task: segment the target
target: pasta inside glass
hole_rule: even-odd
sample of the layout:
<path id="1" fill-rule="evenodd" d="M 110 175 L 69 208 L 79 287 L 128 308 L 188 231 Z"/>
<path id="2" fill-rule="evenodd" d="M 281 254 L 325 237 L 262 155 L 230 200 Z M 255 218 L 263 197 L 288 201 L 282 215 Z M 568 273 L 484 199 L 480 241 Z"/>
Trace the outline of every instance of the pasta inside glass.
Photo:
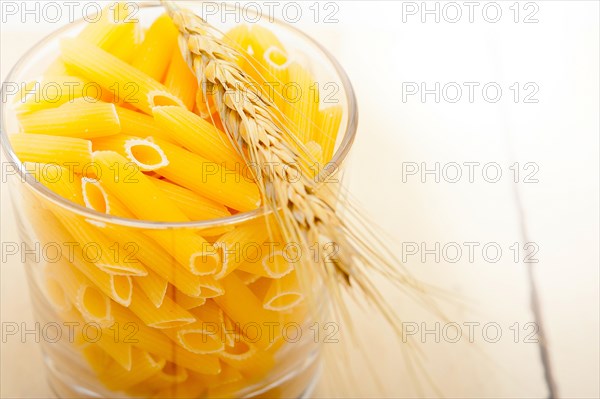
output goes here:
<path id="1" fill-rule="evenodd" d="M 177 33 L 159 6 L 144 6 L 137 16 L 141 24 L 75 22 L 44 39 L 21 60 L 6 79 L 12 82 L 51 84 L 59 91 L 52 99 L 20 97 L 2 106 L 2 146 L 10 166 L 10 188 L 23 246 L 42 255 L 25 261 L 36 318 L 44 325 L 60 326 L 60 339 L 41 343 L 52 389 L 61 397 L 300 397 L 311 389 L 318 371 L 319 343 L 310 328 L 325 318 L 325 300 L 318 309 L 309 308 L 307 298 L 324 294 L 318 282 L 308 289 L 298 278 L 296 245 L 280 240 L 273 222 L 260 205 L 261 198 L 252 175 L 215 121 L 209 99 L 204 110 L 196 107 L 199 92 L 195 78 L 177 48 Z M 283 23 L 262 21 L 251 27 L 219 25 L 238 46 L 253 46 L 254 57 L 239 61 L 261 83 L 292 82 L 307 93 L 321 86 L 321 96 L 303 96 L 298 103 L 283 100 L 283 88 L 275 88 L 272 98 L 298 132 L 316 163 L 315 175 L 337 175 L 353 141 L 357 122 L 355 98 L 346 74 L 328 52 L 302 33 Z M 86 93 L 67 96 L 59 89 L 75 84 L 100 88 L 95 99 Z M 336 102 L 325 103 L 326 85 L 336 85 Z M 109 90 L 117 83 L 120 93 Z M 137 30 L 145 31 L 141 42 Z M 315 124 L 305 117 L 313 114 Z"/>

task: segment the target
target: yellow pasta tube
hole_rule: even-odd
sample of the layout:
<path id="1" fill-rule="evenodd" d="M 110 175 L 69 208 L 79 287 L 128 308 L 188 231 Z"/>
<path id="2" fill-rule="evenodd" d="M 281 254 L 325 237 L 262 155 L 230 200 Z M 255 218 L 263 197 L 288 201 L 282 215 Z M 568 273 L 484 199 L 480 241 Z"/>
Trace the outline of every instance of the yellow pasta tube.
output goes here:
<path id="1" fill-rule="evenodd" d="M 258 294 L 260 288 L 253 285 L 253 290 L 262 301 L 265 309 L 276 311 L 287 311 L 295 307 L 304 299 L 304 294 L 302 293 L 295 271 L 281 278 L 271 280 L 263 279 L 267 284 L 265 288 L 264 293 Z"/>
<path id="2" fill-rule="evenodd" d="M 140 219 L 163 221 L 187 221 L 186 216 L 165 196 L 141 172 L 134 163 L 113 151 L 95 151 L 93 155 L 93 161 L 98 167 L 101 185 L 114 195 Z"/>
<path id="3" fill-rule="evenodd" d="M 158 81 L 162 80 L 169 66 L 169 62 L 172 58 L 173 51 L 177 43 L 178 31 L 170 17 L 166 13 L 155 20 L 146 33 L 143 41 L 137 50 L 135 57 L 132 62 L 132 66 L 145 73 L 152 78 Z"/>
<path id="4" fill-rule="evenodd" d="M 263 277 L 274 278 L 280 278 L 293 271 L 294 269 L 294 262 L 295 256 L 289 251 L 284 248 L 279 247 L 278 249 L 275 249 L 264 255 L 262 259 L 258 262 L 246 262 L 240 265 L 239 266 L 239 270 Z"/>
<path id="5" fill-rule="evenodd" d="M 81 173 L 84 166 L 91 164 L 91 141 L 72 137 L 63 137 L 38 134 L 22 134 L 9 135 L 10 143 L 15 153 L 22 162 L 55 163 L 67 169 L 71 169 L 76 173 Z"/>
<path id="6" fill-rule="evenodd" d="M 114 104 L 100 102 L 76 101 L 78 102 L 67 103 L 58 107 L 20 115 L 19 120 L 24 133 L 52 135 L 85 138 L 89 138 L 113 135 L 119 133 L 121 129 L 118 117 Z"/>
<path id="7" fill-rule="evenodd" d="M 160 147 L 152 141 L 132 136 L 121 134 L 97 139 L 93 141 L 93 149 L 96 151 L 114 151 L 125 157 L 135 164 L 141 171 L 152 171 L 168 165 L 169 161 Z"/>
<path id="8" fill-rule="evenodd" d="M 242 263 L 249 262 L 258 262 L 262 259 L 263 244 L 267 239 L 269 235 L 264 220 L 248 223 L 238 226 L 233 230 L 225 234 L 215 241 L 214 247 L 219 249 L 221 257 L 221 269 L 214 275 L 217 280 L 224 278 L 239 267 Z"/>
<path id="9" fill-rule="evenodd" d="M 212 302 L 208 301 L 205 305 L 191 310 L 191 312 L 197 320 L 194 323 L 186 325 L 170 332 L 181 346 L 193 353 L 207 354 L 219 352 L 225 350 L 224 335 L 222 329 L 224 321 L 222 310 Z"/>
<path id="10" fill-rule="evenodd" d="M 192 274 L 189 270 L 181 265 L 172 257 L 168 251 L 164 249 L 146 235 L 128 228 L 123 228 L 116 226 L 109 226 L 107 232 L 112 237 L 121 242 L 133 243 L 137 243 L 137 250 L 134 256 L 147 267 L 155 272 L 188 296 L 199 297 L 204 286 L 206 290 L 213 291 L 213 281 L 209 280 L 205 277 Z"/>
<path id="11" fill-rule="evenodd" d="M 151 182 L 154 184 L 168 197 L 192 220 L 202 220 L 225 217 L 231 215 L 226 207 L 203 197 L 192 191 L 165 180 L 154 178 L 150 178 Z M 223 227 L 220 231 L 227 231 L 232 228 Z M 214 235 L 215 230 L 212 229 Z"/>
<path id="12" fill-rule="evenodd" d="M 142 264 L 130 255 L 131 252 L 136 250 L 136 244 L 132 243 L 128 243 L 125 248 L 120 242 L 116 241 L 111 242 L 99 229 L 97 226 L 89 224 L 77 215 L 72 215 L 65 212 L 61 212 L 61 222 L 69 232 L 81 246 L 81 251 L 84 258 L 89 262 L 94 264 L 101 270 L 111 275 L 128 276 L 144 276 L 148 273 Z"/>
<path id="13" fill-rule="evenodd" d="M 177 44 L 174 49 L 171 61 L 165 78 L 164 85 L 168 88 L 171 93 L 180 98 L 188 110 L 192 111 L 194 108 L 196 100 L 196 95 L 198 88 L 198 83 L 195 75 L 183 57 L 183 55 L 179 44 Z"/>
<path id="14" fill-rule="evenodd" d="M 63 167 L 55 164 L 46 164 L 25 162 L 24 167 L 26 172 L 31 175 L 42 184 L 57 194 L 66 199 L 81 205 L 83 205 L 83 201 L 81 187 L 81 180 L 74 173 Z"/>
<path id="15" fill-rule="evenodd" d="M 321 147 L 321 145 L 314 141 L 309 141 L 306 145 L 306 149 L 311 158 L 309 163 L 313 164 L 316 162 L 321 163 L 319 162 L 323 162 L 323 151 Z M 319 168 L 310 168 L 311 172 L 317 172 Z M 313 165 L 308 165 L 311 166 Z"/>
<path id="16" fill-rule="evenodd" d="M 239 156 L 225 135 L 209 122 L 183 107 L 169 106 L 153 107 L 153 113 L 156 123 L 165 130 L 170 132 L 175 141 L 192 152 L 219 165 L 225 165 L 226 168 L 232 170 L 240 170 L 241 166 L 245 164 Z"/>
<path id="17" fill-rule="evenodd" d="M 279 316 L 274 312 L 264 309 L 261 302 L 247 286 L 234 274 L 232 274 L 221 280 L 226 294 L 213 299 L 231 319 L 240 324 L 242 331 L 255 327 L 259 330 L 256 335 L 256 345 L 263 349 L 269 346 L 272 341 L 281 334 L 281 325 Z"/>
<path id="18" fill-rule="evenodd" d="M 81 272 L 62 259 L 54 264 L 49 264 L 49 267 L 52 271 L 53 275 L 60 279 L 60 283 L 65 293 L 71 302 L 83 317 L 86 322 L 96 322 L 102 327 L 110 327 L 114 322 L 111 312 L 111 304 L 109 298 L 95 287 Z"/>
<path id="19" fill-rule="evenodd" d="M 259 378 L 273 368 L 274 364 L 274 360 L 272 354 L 263 350 L 258 343 L 254 344 L 243 337 L 236 341 L 234 347 L 227 347 L 225 351 L 218 353 L 219 358 L 225 363 L 250 378 Z"/>
<path id="20" fill-rule="evenodd" d="M 31 82 L 31 86 L 27 86 L 26 95 L 19 99 L 19 103 L 15 110 L 19 113 L 38 111 L 44 109 L 57 107 L 61 105 L 81 97 L 89 90 L 89 83 L 83 79 L 75 76 L 54 74 L 46 77 L 43 80 Z"/>
<path id="21" fill-rule="evenodd" d="M 193 297 L 185 294 L 173 286 L 169 286 L 167 294 L 170 298 L 180 306 L 187 310 L 189 310 L 203 305 L 207 302 L 207 298 L 201 297 Z"/>
<path id="22" fill-rule="evenodd" d="M 125 306 L 129 305 L 131 301 L 132 291 L 132 282 L 130 276 L 123 276 L 108 274 L 89 262 L 82 256 L 80 248 L 75 247 L 69 254 L 69 261 L 91 281 L 99 289 L 105 294 L 116 302 Z M 72 248 L 77 242 L 67 231 L 55 217 L 47 213 L 44 217 L 45 225 L 39 227 L 36 232 L 41 242 L 57 242 Z"/>
<path id="23" fill-rule="evenodd" d="M 154 141 L 162 148 L 170 162 L 168 166 L 157 170 L 159 174 L 174 182 L 214 201 L 225 205 L 230 208 L 240 211 L 246 211 L 256 209 L 260 204 L 260 194 L 256 185 L 237 172 L 227 171 L 220 166 L 182 148 L 161 140 Z"/>
<path id="24" fill-rule="evenodd" d="M 116 105 L 116 110 L 121 126 L 122 133 L 128 135 L 144 138 L 149 137 L 149 136 L 159 138 L 166 141 L 174 142 L 169 133 L 164 131 L 154 120 L 154 118 L 148 115 L 125 108 Z"/>
<path id="25" fill-rule="evenodd" d="M 146 397 L 151 397 L 153 393 L 166 388 L 175 389 L 176 386 L 186 381 L 189 375 L 188 371 L 184 368 L 172 362 L 166 361 L 162 369 L 151 377 L 137 385 L 128 389 L 128 392 L 135 395 L 142 395 Z M 169 396 L 180 397 L 177 395 L 172 395 L 170 392 Z"/>
<path id="26" fill-rule="evenodd" d="M 62 58 L 66 65 L 80 75 L 98 84 L 104 88 L 117 87 L 119 99 L 130 104 L 146 113 L 151 115 L 151 107 L 158 105 L 177 105 L 184 106 L 178 98 L 169 93 L 167 88 L 143 72 L 101 49 L 96 47 L 87 45 L 84 41 L 76 39 L 63 39 L 61 42 Z"/>
<path id="27" fill-rule="evenodd" d="M 161 306 L 157 307 L 147 298 L 137 285 L 134 285 L 133 299 L 129 307 L 146 325 L 158 329 L 173 328 L 192 323 L 196 320 L 193 315 L 178 305 L 168 297 L 165 296 Z"/>
<path id="28" fill-rule="evenodd" d="M 105 333 L 106 329 L 104 329 L 100 335 L 99 333 L 99 339 L 94 343 L 97 345 L 111 358 L 124 369 L 131 372 L 132 364 L 132 344 L 121 342 L 108 334 Z"/>
<path id="29" fill-rule="evenodd" d="M 56 311 L 60 313 L 66 313 L 72 309 L 72 304 L 62 285 L 61 276 L 57 275 L 51 270 L 47 268 L 45 271 L 43 279 L 43 291 L 45 296 Z"/>
<path id="30" fill-rule="evenodd" d="M 139 277 L 135 279 L 135 283 L 152 303 L 156 308 L 160 307 L 163 303 L 167 292 L 168 282 L 167 280 L 161 277 L 152 270 L 148 270 L 148 275 Z"/>
<path id="31" fill-rule="evenodd" d="M 288 116 L 291 129 L 298 139 L 305 143 L 313 138 L 313 130 L 317 127 L 319 106 L 319 91 L 309 71 L 294 61 L 288 68 L 289 78 L 289 82 L 293 85 L 294 89 L 286 90 L 286 105 L 285 114 Z"/>
<path id="32" fill-rule="evenodd" d="M 115 363 L 107 367 L 99 374 L 99 378 L 109 389 L 116 390 L 125 390 L 147 379 L 160 372 L 165 364 L 165 360 L 156 358 L 147 352 L 133 347 L 131 355 L 131 365 L 129 369 L 122 367 L 119 363 Z"/>
<path id="33" fill-rule="evenodd" d="M 219 360 L 216 356 L 210 355 L 194 354 L 182 348 L 157 329 L 150 328 L 128 309 L 116 305 L 113 310 L 114 317 L 121 329 L 129 323 L 137 327 L 135 332 L 133 345 L 148 352 L 165 359 L 178 365 L 203 374 L 214 375 L 219 374 L 221 370 Z"/>
<path id="34" fill-rule="evenodd" d="M 127 28 L 135 25 L 135 21 L 132 17 L 132 13 L 136 10 L 130 3 L 124 2 L 112 2 L 101 11 L 99 19 L 93 23 L 88 23 L 79 35 L 80 38 L 95 46 L 108 50 L 118 43 L 119 39 L 122 39 L 122 33 Z"/>
<path id="35" fill-rule="evenodd" d="M 319 113 L 319 125 L 320 129 L 314 137 L 314 140 L 322 144 L 321 145 L 323 154 L 322 158 L 322 162 L 329 162 L 333 155 L 338 134 L 343 114 L 343 108 L 338 105 L 323 109 Z"/>
<path id="36" fill-rule="evenodd" d="M 237 270 L 234 272 L 239 279 L 246 285 L 249 285 L 255 282 L 259 279 L 261 278 L 261 276 L 239 270 Z"/>

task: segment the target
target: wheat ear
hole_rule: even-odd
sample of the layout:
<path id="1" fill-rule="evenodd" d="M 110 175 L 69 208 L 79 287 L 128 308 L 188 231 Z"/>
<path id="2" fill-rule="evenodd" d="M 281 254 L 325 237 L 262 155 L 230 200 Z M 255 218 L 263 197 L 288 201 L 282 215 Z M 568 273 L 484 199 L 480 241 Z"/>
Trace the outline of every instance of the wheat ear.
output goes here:
<path id="1" fill-rule="evenodd" d="M 184 55 L 188 60 L 197 78 L 205 100 L 212 96 L 221 121 L 228 135 L 246 161 L 257 166 L 257 181 L 263 197 L 263 205 L 272 211 L 285 241 L 298 243 L 306 249 L 313 243 L 325 244 L 334 243 L 339 249 L 337 257 L 329 259 L 321 259 L 319 272 L 325 276 L 326 283 L 336 299 L 341 299 L 340 286 L 360 291 L 359 299 L 365 299 L 374 305 L 396 331 L 398 336 L 402 337 L 401 321 L 391 305 L 381 294 L 373 277 L 373 272 L 383 276 L 402 289 L 409 288 L 414 295 L 424 293 L 423 287 L 408 275 L 392 251 L 386 248 L 372 231 L 369 226 L 351 206 L 346 208 L 346 214 L 350 209 L 350 216 L 342 218 L 336 208 L 336 195 L 333 190 L 318 184 L 307 172 L 307 150 L 286 127 L 281 114 L 277 108 L 252 79 L 237 66 L 236 60 L 243 55 L 218 36 L 213 28 L 199 16 L 188 10 L 177 7 L 170 2 L 162 0 L 164 5 L 178 28 L 187 50 Z M 346 320 L 350 319 L 342 305 L 335 310 Z M 425 295 L 416 295 L 421 299 L 431 305 Z M 199 109 L 207 104 L 198 104 Z"/>

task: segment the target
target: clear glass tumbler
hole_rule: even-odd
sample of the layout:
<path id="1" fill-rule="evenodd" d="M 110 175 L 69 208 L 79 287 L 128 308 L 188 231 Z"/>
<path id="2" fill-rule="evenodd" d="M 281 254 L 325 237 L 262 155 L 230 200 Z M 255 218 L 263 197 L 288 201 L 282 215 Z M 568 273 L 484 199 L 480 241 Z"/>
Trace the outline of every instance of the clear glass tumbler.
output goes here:
<path id="1" fill-rule="evenodd" d="M 10 101 L 2 105 L 1 145 L 10 168 L 5 168 L 21 241 L 24 248 L 39 255 L 27 257 L 26 267 L 35 316 L 45 331 L 42 347 L 51 387 L 59 397 L 192 397 L 301 397 L 309 392 L 318 374 L 319 343 L 309 329 L 324 313 L 307 311 L 303 305 L 282 312 L 255 310 L 256 297 L 247 285 L 260 277 L 260 268 L 282 273 L 294 262 L 288 257 L 277 258 L 273 251 L 287 243 L 271 244 L 253 237 L 265 228 L 265 210 L 261 209 L 214 220 L 172 223 L 120 218 L 80 206 L 54 193 L 34 179 L 35 173 L 61 173 L 61 169 L 48 165 L 45 170 L 32 172 L 13 152 L 7 135 L 19 131 L 15 114 Z M 292 26 L 279 22 L 259 21 L 274 31 L 292 54 L 299 55 L 321 86 L 326 83 L 338 90 L 335 99 L 345 110 L 335 154 L 331 161 L 338 172 L 353 142 L 357 123 L 356 101 L 348 77 L 332 56 L 316 42 Z M 236 250 L 241 262 L 254 263 L 224 283 L 215 286 L 180 266 L 178 254 L 192 249 L 181 246 L 191 235 L 211 244 L 227 237 L 238 237 Z M 59 39 L 77 35 L 85 22 L 78 21 L 55 32 L 36 45 L 14 67 L 6 80 L 20 85 L 38 77 L 58 55 Z M 151 20 L 164 11 L 157 6 L 142 6 L 138 18 Z M 118 268 L 140 265 L 151 272 L 147 277 L 118 272 Z M 227 309 L 225 313 L 205 304 L 214 302 Z M 216 353 L 213 349 L 225 341 L 225 350 Z M 196 322 L 190 324 L 189 314 L 195 315 Z M 89 196 L 102 195 L 91 188 Z M 191 326 L 181 334 L 183 325 Z"/>

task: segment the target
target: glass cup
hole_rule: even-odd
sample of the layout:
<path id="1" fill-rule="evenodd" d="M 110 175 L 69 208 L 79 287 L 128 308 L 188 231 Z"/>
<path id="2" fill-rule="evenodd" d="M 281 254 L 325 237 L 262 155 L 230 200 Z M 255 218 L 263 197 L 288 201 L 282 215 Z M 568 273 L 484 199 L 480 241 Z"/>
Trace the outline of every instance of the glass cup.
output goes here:
<path id="1" fill-rule="evenodd" d="M 269 284 L 259 287 L 262 272 L 283 274 L 297 262 L 297 256 L 280 249 L 290 243 L 274 243 L 263 238 L 267 219 L 263 208 L 218 219 L 176 223 L 120 218 L 96 211 L 66 200 L 35 180 L 34 174 L 56 175 L 65 171 L 50 164 L 34 172 L 14 154 L 7 135 L 18 131 L 16 116 L 10 101 L 2 105 L 1 141 L 8 167 L 2 168 L 7 176 L 22 249 L 29 251 L 25 264 L 35 316 L 43 331 L 42 348 L 51 388 L 60 397 L 223 397 L 301 397 L 311 390 L 318 375 L 319 344 L 310 329 L 325 316 L 326 301 L 318 300 L 324 307 L 316 311 L 301 304 L 291 309 L 256 310 L 257 292 L 269 291 Z M 326 83 L 338 88 L 337 102 L 345 108 L 335 153 L 329 167 L 322 168 L 321 175 L 338 173 L 351 147 L 357 128 L 357 109 L 353 89 L 345 73 L 333 57 L 316 42 L 292 26 L 277 21 L 273 23 L 260 20 L 279 37 L 291 54 L 298 55 L 320 84 Z M 7 77 L 7 82 L 25 83 L 38 77 L 57 56 L 61 38 L 76 36 L 85 23 L 80 20 L 57 31 L 40 42 L 21 59 Z M 208 243 L 221 263 L 226 255 L 230 261 L 247 265 L 218 283 L 190 273 L 179 260 L 190 248 L 179 243 Z M 149 22 L 164 11 L 160 6 L 144 5 L 136 17 Z M 295 292 L 296 296 L 324 294 L 322 285 L 316 284 L 310 292 Z M 136 276 L 136 267 L 150 272 L 148 276 Z M 89 196 L 102 195 L 88 186 Z M 75 172 L 67 179 L 79 179 Z M 232 243 L 223 237 L 236 237 Z M 229 247 L 212 245 L 225 242 Z"/>

